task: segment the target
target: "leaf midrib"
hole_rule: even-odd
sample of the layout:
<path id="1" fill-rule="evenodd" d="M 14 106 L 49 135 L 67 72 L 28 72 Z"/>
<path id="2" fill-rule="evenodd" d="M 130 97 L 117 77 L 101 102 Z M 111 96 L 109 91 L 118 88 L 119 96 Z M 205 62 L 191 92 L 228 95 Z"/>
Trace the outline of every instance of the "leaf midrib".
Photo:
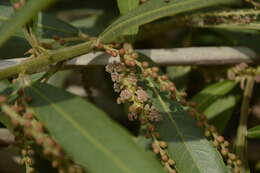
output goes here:
<path id="1" fill-rule="evenodd" d="M 200 167 L 196 164 L 195 160 L 196 160 L 193 155 L 190 148 L 189 148 L 184 139 L 184 138 L 180 132 L 178 127 L 172 118 L 171 115 L 168 110 L 167 107 L 162 99 L 160 95 L 155 88 L 154 84 L 148 79 L 149 84 L 153 87 L 151 87 L 152 89 L 156 94 L 157 98 L 160 102 L 163 108 L 167 114 L 173 125 L 176 129 L 177 132 L 179 136 L 183 142 L 183 143 L 187 149 L 188 151 L 189 152 L 194 164 L 195 164 L 199 171 L 202 172 Z"/>
<path id="2" fill-rule="evenodd" d="M 51 100 L 40 92 L 38 89 L 32 86 L 31 85 L 32 90 L 37 94 L 43 99 L 47 101 L 56 111 L 60 113 L 60 114 L 57 115 L 62 115 L 64 119 L 71 123 L 72 126 L 74 126 L 74 128 L 78 129 L 78 130 L 81 134 L 81 135 L 91 142 L 93 145 L 94 146 L 100 150 L 118 166 L 119 168 L 128 173 L 134 173 L 126 165 L 110 151 L 101 143 L 97 140 L 89 133 L 78 123 L 74 120 L 65 112 L 57 106 L 51 102 Z"/>
<path id="3" fill-rule="evenodd" d="M 107 36 L 109 32 L 113 32 L 122 26 L 123 26 L 127 23 L 129 23 L 143 17 L 160 11 L 169 9 L 175 6 L 176 9 L 179 6 L 183 6 L 191 3 L 191 4 L 196 2 L 197 1 L 202 1 L 200 0 L 194 0 L 192 1 L 182 2 L 182 1 L 174 3 L 170 5 L 161 7 L 162 8 L 157 8 L 153 10 L 150 10 L 145 13 L 142 14 L 144 15 L 138 15 L 131 18 L 127 20 L 121 22 L 115 26 L 114 26 L 116 23 L 113 25 L 113 24 L 104 31 L 103 34 L 101 34 L 99 38 L 102 40 L 102 38 L 106 37 L 106 34 Z M 154 20 L 161 17 L 155 17 L 148 20 L 146 21 L 148 22 L 152 20 Z M 192 5 L 190 8 L 186 8 L 186 10 L 194 9 Z M 113 29 L 110 29 L 111 28 Z"/>

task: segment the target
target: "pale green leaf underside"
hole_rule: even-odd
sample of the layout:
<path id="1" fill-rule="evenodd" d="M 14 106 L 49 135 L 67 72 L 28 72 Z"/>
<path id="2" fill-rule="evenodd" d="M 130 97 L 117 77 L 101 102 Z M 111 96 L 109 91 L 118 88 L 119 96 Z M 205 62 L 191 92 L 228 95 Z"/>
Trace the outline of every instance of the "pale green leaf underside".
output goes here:
<path id="1" fill-rule="evenodd" d="M 149 0 L 149 1 L 137 8 L 131 11 L 118 19 L 107 28 L 99 37 L 101 41 L 108 42 L 114 39 L 118 36 L 125 32 L 129 27 L 139 26 L 146 23 L 156 20 L 160 18 L 177 14 L 184 12 L 198 9 L 211 6 L 222 5 L 236 4 L 240 2 L 240 0 L 170 0 L 169 4 L 166 1 L 162 0 Z"/>
<path id="2" fill-rule="evenodd" d="M 228 93 L 238 84 L 236 82 L 232 81 L 224 80 L 226 81 L 221 81 L 211 85 L 204 89 L 193 97 L 193 98 L 190 100 L 198 103 L 197 109 L 202 112 L 204 112 L 208 107 L 210 105 L 219 98 L 226 95 Z"/>
<path id="3" fill-rule="evenodd" d="M 210 122 L 211 123 L 216 126 L 219 132 L 223 132 L 232 115 L 236 105 L 238 102 L 240 98 L 240 95 L 236 94 L 230 94 L 230 95 L 223 97 L 219 98 L 214 102 L 207 107 L 203 113 L 207 116 Z"/>
<path id="4" fill-rule="evenodd" d="M 37 83 L 26 89 L 26 94 L 30 95 L 33 99 L 32 108 L 35 110 L 37 118 L 42 122 L 58 142 L 73 159 L 91 172 L 100 173 L 108 172 L 115 173 L 162 173 L 163 171 L 158 162 L 148 154 L 134 142 L 130 134 L 109 119 L 107 115 L 89 103 L 78 97 L 72 95 L 62 90 L 49 85 Z"/>

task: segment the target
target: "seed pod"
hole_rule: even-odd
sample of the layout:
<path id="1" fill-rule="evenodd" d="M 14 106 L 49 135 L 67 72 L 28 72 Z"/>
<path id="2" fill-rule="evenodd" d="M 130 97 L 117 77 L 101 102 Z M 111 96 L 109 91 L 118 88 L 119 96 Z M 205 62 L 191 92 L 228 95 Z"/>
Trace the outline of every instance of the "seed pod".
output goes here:
<path id="1" fill-rule="evenodd" d="M 229 151 L 228 149 L 221 149 L 221 152 L 222 156 L 228 156 L 226 155 L 230 152 Z"/>
<path id="2" fill-rule="evenodd" d="M 176 163 L 173 159 L 169 159 L 168 162 L 168 164 L 172 166 L 176 164 Z"/>
<path id="3" fill-rule="evenodd" d="M 24 121 L 24 127 L 26 128 L 30 128 L 32 125 L 31 120 L 27 119 Z"/>
<path id="4" fill-rule="evenodd" d="M 125 54 L 126 52 L 124 48 L 121 48 L 119 51 L 119 53 L 121 56 Z"/>
<path id="5" fill-rule="evenodd" d="M 153 153 L 158 154 L 160 153 L 160 151 L 158 147 L 154 147 L 156 148 L 153 148 Z"/>
<path id="6" fill-rule="evenodd" d="M 228 147 L 230 145 L 228 141 L 224 141 L 223 145 L 226 147 Z"/>
<path id="7" fill-rule="evenodd" d="M 60 166 L 60 162 L 57 160 L 53 160 L 52 163 L 52 167 L 55 168 L 59 167 Z"/>
<path id="8" fill-rule="evenodd" d="M 206 137 L 210 137 L 211 135 L 210 131 L 206 130 L 205 130 L 204 134 Z"/>
<path id="9" fill-rule="evenodd" d="M 139 54 L 135 52 L 131 54 L 131 56 L 133 59 L 137 59 L 139 55 L 137 55 Z"/>
<path id="10" fill-rule="evenodd" d="M 151 71 L 152 69 L 152 72 L 158 72 L 159 70 L 159 68 L 157 67 L 152 67 Z"/>
<path id="11" fill-rule="evenodd" d="M 159 75 L 155 72 L 152 72 L 151 76 L 156 79 L 158 76 Z"/>
<path id="12" fill-rule="evenodd" d="M 142 73 L 143 77 L 145 77 L 149 76 L 149 73 L 147 71 L 143 71 Z"/>
<path id="13" fill-rule="evenodd" d="M 136 64 L 137 63 L 133 60 L 129 62 L 129 66 L 134 67 Z"/>
<path id="14" fill-rule="evenodd" d="M 236 160 L 236 155 L 232 153 L 229 153 L 228 155 L 229 159 L 233 160 L 232 161 Z"/>
<path id="15" fill-rule="evenodd" d="M 11 122 L 15 128 L 16 127 L 19 125 L 19 121 L 13 118 L 11 118 Z"/>
<path id="16" fill-rule="evenodd" d="M 111 51 L 111 56 L 116 57 L 118 56 L 116 55 L 118 55 L 116 51 Z"/>
<path id="17" fill-rule="evenodd" d="M 43 142 L 47 145 L 46 146 L 50 147 L 54 147 L 56 143 L 55 142 L 54 140 L 49 137 L 45 137 L 45 141 Z"/>
<path id="18" fill-rule="evenodd" d="M 214 139 L 213 144 L 214 147 L 218 147 L 219 145 L 219 143 L 215 140 Z"/>
<path id="19" fill-rule="evenodd" d="M 164 141 L 160 141 L 159 143 L 160 147 L 165 148 L 167 147 L 167 143 Z"/>
<path id="20" fill-rule="evenodd" d="M 35 124 L 35 128 L 37 132 L 42 133 L 44 129 L 44 127 L 42 123 L 38 122 Z"/>
<path id="21" fill-rule="evenodd" d="M 155 130 L 155 126 L 151 124 L 149 124 L 147 128 L 149 132 L 154 132 Z"/>
<path id="22" fill-rule="evenodd" d="M 181 92 L 178 94 L 182 97 L 187 97 L 187 93 L 185 92 Z"/>
<path id="23" fill-rule="evenodd" d="M 175 92 L 176 90 L 176 88 L 172 86 L 168 89 L 172 92 Z"/>
<path id="24" fill-rule="evenodd" d="M 170 159 L 169 158 L 167 154 L 165 154 L 161 156 L 161 160 L 165 162 L 166 162 Z"/>
<path id="25" fill-rule="evenodd" d="M 149 63 L 145 61 L 142 62 L 142 67 L 145 68 L 147 68 L 149 65 Z"/>
<path id="26" fill-rule="evenodd" d="M 33 118 L 33 114 L 29 112 L 28 112 L 24 114 L 24 117 L 28 119 L 32 119 Z"/>
<path id="27" fill-rule="evenodd" d="M 227 162 L 228 165 L 232 165 L 233 164 L 232 160 L 228 159 Z"/>
<path id="28" fill-rule="evenodd" d="M 238 166 L 242 165 L 242 161 L 241 160 L 237 160 L 236 162 Z"/>
<path id="29" fill-rule="evenodd" d="M 165 80 L 169 80 L 168 76 L 167 75 L 163 75 L 162 74 L 161 79 L 165 81 Z"/>
<path id="30" fill-rule="evenodd" d="M 235 173 L 240 173 L 240 169 L 238 168 L 234 168 L 233 171 Z"/>
<path id="31" fill-rule="evenodd" d="M 224 137 L 223 136 L 219 136 L 215 139 L 220 143 L 224 142 Z"/>
<path id="32" fill-rule="evenodd" d="M 161 91 L 166 91 L 166 86 L 164 85 L 163 84 L 160 88 Z"/>
<path id="33" fill-rule="evenodd" d="M 32 133 L 30 129 L 23 129 L 24 131 L 25 136 L 28 138 L 32 138 Z"/>
<path id="34" fill-rule="evenodd" d="M 22 3 L 18 2 L 14 2 L 16 3 L 13 3 L 13 8 L 17 10 L 18 9 L 22 7 Z"/>

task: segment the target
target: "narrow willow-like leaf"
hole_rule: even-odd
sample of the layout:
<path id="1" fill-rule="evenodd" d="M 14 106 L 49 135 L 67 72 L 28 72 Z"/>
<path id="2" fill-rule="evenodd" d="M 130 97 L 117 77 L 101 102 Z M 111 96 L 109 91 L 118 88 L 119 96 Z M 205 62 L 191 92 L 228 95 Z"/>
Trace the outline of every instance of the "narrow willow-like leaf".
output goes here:
<path id="1" fill-rule="evenodd" d="M 24 6 L 20 9 L 6 22 L 0 27 L 0 46 L 13 34 L 21 27 L 24 25 L 31 19 L 41 10 L 45 8 L 49 5 L 55 1 L 56 0 L 36 0 L 38 1 L 33 0 L 29 0 L 26 4 L 25 6 Z"/>
<path id="2" fill-rule="evenodd" d="M 213 124 L 216 128 L 217 126 L 218 131 L 221 132 L 223 131 L 229 121 L 238 102 L 240 98 L 240 95 L 238 94 L 230 94 L 230 95 L 223 97 L 219 98 L 205 109 L 203 113 L 206 115 L 212 125 Z"/>
<path id="3" fill-rule="evenodd" d="M 136 6 L 137 8 L 139 4 L 139 0 L 117 0 L 117 2 L 121 15 L 123 15 L 132 10 L 136 8 Z M 138 27 L 134 27 L 129 29 L 123 34 L 133 36 L 137 34 L 138 32 Z"/>
<path id="4" fill-rule="evenodd" d="M 224 81 L 218 82 L 209 86 L 194 96 L 191 100 L 192 101 L 194 101 L 198 103 L 197 109 L 202 112 L 204 112 L 206 108 L 219 98 L 226 95 L 227 94 L 237 85 L 237 83 L 233 81 L 226 80 Z"/>
<path id="5" fill-rule="evenodd" d="M 62 21 L 58 19 L 54 16 L 50 15 L 46 13 L 39 13 L 39 17 L 37 23 L 37 32 L 39 32 L 40 36 L 46 38 L 50 38 L 54 36 L 52 35 L 67 36 L 74 36 L 78 34 L 78 29 L 69 24 Z M 14 12 L 13 8 L 10 6 L 0 5 L 0 26 L 1 26 L 11 17 Z M 24 37 L 24 36 L 21 30 L 18 30 L 15 35 L 16 36 L 20 37 Z"/>
<path id="6" fill-rule="evenodd" d="M 145 79 L 142 85 L 147 92 L 150 97 L 151 102 L 157 109 L 163 117 L 163 120 L 159 122 L 156 126 L 160 134 L 162 139 L 168 143 L 168 150 L 170 155 L 176 162 L 176 167 L 180 173 L 222 173 L 229 172 L 223 161 L 219 153 L 212 146 L 208 140 L 204 137 L 201 129 L 196 126 L 196 120 L 187 114 L 183 107 L 176 101 L 171 100 L 169 95 L 165 92 L 160 92 L 158 84 L 149 77 Z M 145 61 L 151 61 L 147 59 Z"/>
<path id="7" fill-rule="evenodd" d="M 260 138 L 260 125 L 257 126 L 252 128 L 248 130 L 247 137 L 250 138 Z"/>
<path id="8" fill-rule="evenodd" d="M 84 167 L 91 172 L 96 173 L 102 173 L 106 172 L 117 173 L 163 173 L 162 169 L 155 159 L 136 144 L 132 138 L 132 136 L 114 122 L 112 122 L 106 114 L 91 104 L 78 97 L 72 95 L 60 89 L 47 84 L 35 83 L 35 84 L 25 89 L 25 93 L 33 98 L 33 103 L 30 105 L 36 113 L 37 118 L 44 124 L 51 134 L 72 158 L 76 162 Z"/>
<path id="9" fill-rule="evenodd" d="M 129 12 L 117 20 L 108 27 L 99 37 L 101 41 L 108 42 L 114 39 L 118 36 L 125 32 L 129 27 L 139 26 L 146 23 L 156 20 L 160 18 L 177 14 L 181 13 L 202 8 L 214 6 L 219 5 L 223 5 L 238 4 L 242 1 L 238 0 L 172 0 L 168 1 L 160 0 L 149 0 L 149 1 L 137 8 Z"/>
<path id="10" fill-rule="evenodd" d="M 62 37 L 69 37 L 78 36 L 79 32 L 79 29 L 54 17 L 54 16 L 44 13 L 39 13 L 38 18 L 36 30 L 37 34 L 39 40 L 45 42 L 51 39 L 55 35 Z M 30 50 L 30 46 L 28 42 L 25 38 L 23 33 L 21 29 L 20 29 L 14 33 L 3 46 L 0 47 L 0 59 L 3 58 L 11 58 L 19 56 L 24 56 L 24 54 L 29 48 Z M 11 16 L 14 12 L 13 8 L 10 6 L 0 5 L 0 26 L 2 26 Z M 9 51 L 12 50 L 14 49 L 17 51 Z"/>

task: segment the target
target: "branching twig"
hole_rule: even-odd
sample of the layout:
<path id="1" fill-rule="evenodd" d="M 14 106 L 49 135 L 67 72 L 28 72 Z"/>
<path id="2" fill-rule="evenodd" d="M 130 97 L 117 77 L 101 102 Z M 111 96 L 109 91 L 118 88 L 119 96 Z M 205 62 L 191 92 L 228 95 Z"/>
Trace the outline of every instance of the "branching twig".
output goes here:
<path id="1" fill-rule="evenodd" d="M 253 76 L 249 76 L 247 79 L 246 87 L 244 91 L 243 98 L 242 106 L 241 109 L 240 120 L 239 125 L 237 131 L 236 148 L 236 152 L 242 161 L 242 172 L 244 173 L 246 169 L 247 161 L 247 143 L 246 139 L 247 127 L 247 123 L 249 112 L 249 106 L 253 91 L 253 88 L 255 80 Z"/>

